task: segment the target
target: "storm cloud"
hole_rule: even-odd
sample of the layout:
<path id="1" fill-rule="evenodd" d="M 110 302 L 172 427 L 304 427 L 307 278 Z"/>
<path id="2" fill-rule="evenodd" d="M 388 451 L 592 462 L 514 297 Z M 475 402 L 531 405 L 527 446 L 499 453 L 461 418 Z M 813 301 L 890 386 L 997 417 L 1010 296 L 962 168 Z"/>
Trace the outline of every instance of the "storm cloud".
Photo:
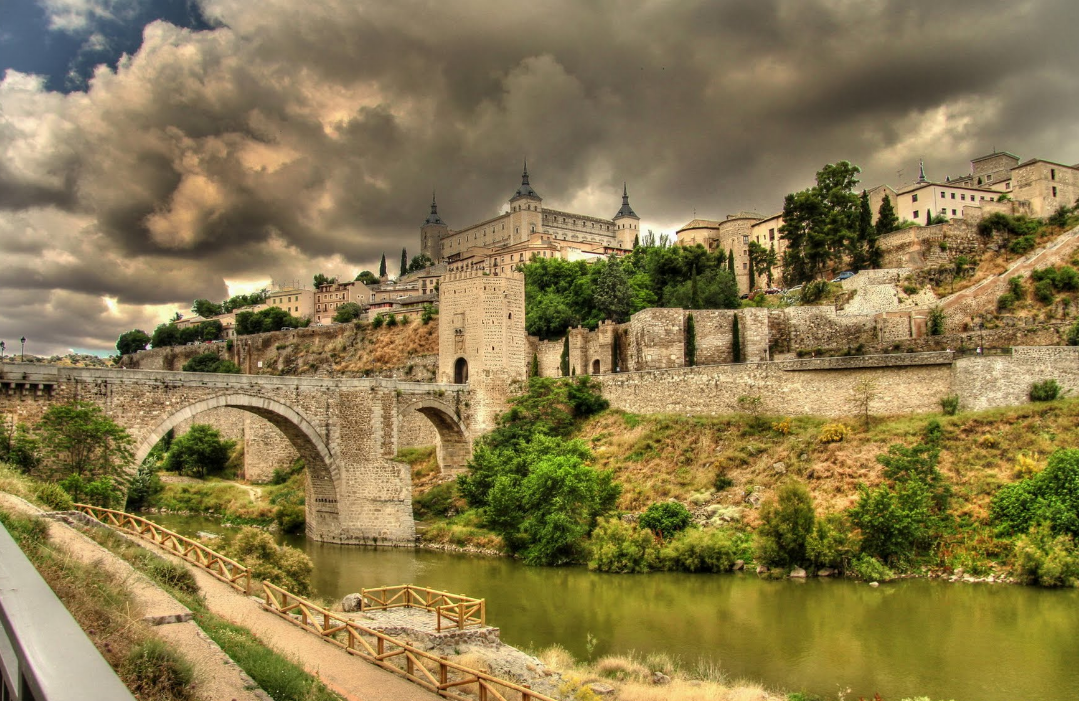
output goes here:
<path id="1" fill-rule="evenodd" d="M 845 158 L 861 166 L 866 185 L 909 183 L 923 158 L 930 179 L 968 172 L 970 158 L 997 149 L 1069 163 L 1079 162 L 1079 44 L 1072 35 L 1079 22 L 1079 5 L 1068 0 L 1032 0 L 1028 2 L 853 0 L 510 2 L 201 0 L 197 9 L 211 29 L 196 31 L 157 20 L 145 26 L 139 51 L 96 68 L 83 91 L 48 91 L 46 79 L 9 70 L 0 84 L 0 326 L 0 338 L 29 337 L 28 348 L 43 354 L 75 347 L 109 350 L 122 330 L 151 327 L 196 297 L 224 298 L 230 283 L 310 279 L 315 272 L 350 276 L 375 267 L 383 251 L 395 262 L 402 244 L 414 254 L 431 190 L 437 189 L 441 215 L 453 228 L 493 216 L 516 188 L 522 159 L 527 157 L 533 182 L 548 206 L 612 217 L 625 180 L 644 227 L 669 233 L 696 215 L 716 218 L 745 209 L 775 213 L 785 193 L 808 186 L 821 165 Z M 97 24 L 122 22 L 141 3 L 112 0 L 43 0 L 56 30 L 96 36 Z"/>

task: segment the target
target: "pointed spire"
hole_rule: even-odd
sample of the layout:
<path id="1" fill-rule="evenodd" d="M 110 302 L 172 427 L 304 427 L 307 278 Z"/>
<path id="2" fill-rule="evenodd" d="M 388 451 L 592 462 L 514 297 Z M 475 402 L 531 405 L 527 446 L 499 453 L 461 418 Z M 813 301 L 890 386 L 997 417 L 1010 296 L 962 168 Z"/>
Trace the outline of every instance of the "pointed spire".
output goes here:
<path id="1" fill-rule="evenodd" d="M 520 197 L 531 197 L 537 199 L 542 199 L 538 194 L 531 186 L 529 182 L 529 177 L 527 169 L 527 161 L 525 158 L 522 176 L 522 182 L 515 194 L 511 199 L 511 201 Z"/>
<path id="2" fill-rule="evenodd" d="M 444 225 L 444 223 L 439 216 L 437 212 L 437 205 L 435 195 L 435 191 L 432 191 L 432 198 L 430 214 L 423 224 L 427 225 L 433 224 L 438 225 Z"/>
<path id="3" fill-rule="evenodd" d="M 614 219 L 627 216 L 640 219 L 635 213 L 629 203 L 627 184 L 624 182 L 622 201 L 622 205 L 620 209 L 616 214 Z"/>

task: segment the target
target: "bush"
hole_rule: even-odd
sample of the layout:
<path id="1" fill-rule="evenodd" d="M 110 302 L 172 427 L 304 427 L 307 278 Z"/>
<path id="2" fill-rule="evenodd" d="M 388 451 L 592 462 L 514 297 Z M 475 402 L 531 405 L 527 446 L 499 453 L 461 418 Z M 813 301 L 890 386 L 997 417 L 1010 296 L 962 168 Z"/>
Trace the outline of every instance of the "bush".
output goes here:
<path id="1" fill-rule="evenodd" d="M 1009 292 L 999 296 L 997 302 L 997 311 L 1004 311 L 1011 310 L 1015 305 L 1018 299 L 1015 295 Z"/>
<path id="2" fill-rule="evenodd" d="M 861 552 L 888 562 L 907 560 L 929 545 L 931 538 L 930 492 L 927 485 L 917 480 L 908 480 L 897 485 L 894 490 L 886 484 L 871 490 L 864 485 L 859 485 L 859 500 L 849 511 L 852 523 L 861 531 Z"/>
<path id="3" fill-rule="evenodd" d="M 305 470 L 305 464 L 303 458 L 298 457 L 286 468 L 279 467 L 275 468 L 272 473 L 269 484 L 274 486 L 284 484 L 295 475 Z"/>
<path id="4" fill-rule="evenodd" d="M 1013 253 L 1019 255 L 1023 255 L 1029 252 L 1035 247 L 1036 243 L 1035 236 L 1028 234 L 1014 239 L 1009 245 L 1009 250 Z"/>
<path id="5" fill-rule="evenodd" d="M 1042 304 L 1051 305 L 1055 298 L 1053 283 L 1049 280 L 1043 280 L 1034 284 L 1034 295 Z"/>
<path id="6" fill-rule="evenodd" d="M 31 473 L 40 463 L 38 452 L 38 441 L 24 424 L 16 425 L 14 431 L 8 429 L 7 422 L 0 416 L 0 462 L 6 462 L 25 474 Z"/>
<path id="7" fill-rule="evenodd" d="M 940 401 L 943 413 L 948 416 L 953 416 L 957 414 L 959 406 L 959 399 L 958 395 L 952 394 L 941 398 Z"/>
<path id="8" fill-rule="evenodd" d="M 435 486 L 413 499 L 413 510 L 416 518 L 423 519 L 433 517 L 446 517 L 456 510 L 457 493 L 456 482 L 445 482 Z"/>
<path id="9" fill-rule="evenodd" d="M 182 366 L 182 371 L 189 372 L 202 372 L 232 374 L 237 374 L 241 372 L 240 367 L 230 360 L 224 359 L 220 357 L 214 351 L 208 351 L 192 358 Z"/>
<path id="10" fill-rule="evenodd" d="M 851 569 L 856 576 L 864 581 L 887 581 L 894 577 L 894 573 L 885 565 L 879 560 L 866 554 L 862 554 L 852 562 Z"/>
<path id="11" fill-rule="evenodd" d="M 1061 449 L 1052 454 L 1045 469 L 1031 477 L 1001 488 L 991 501 L 990 510 L 991 520 L 1005 532 L 1018 533 L 1027 532 L 1034 524 L 1049 523 L 1054 533 L 1063 534 L 1079 537 L 1079 449 Z"/>
<path id="12" fill-rule="evenodd" d="M 272 536 L 264 531 L 246 526 L 225 549 L 225 553 L 250 569 L 255 581 L 266 580 L 299 596 L 306 596 L 311 593 L 310 576 L 314 566 L 306 554 L 296 548 L 276 545 Z"/>
<path id="13" fill-rule="evenodd" d="M 1059 397 L 1061 389 L 1055 379 L 1049 379 L 1041 382 L 1035 382 L 1030 386 L 1029 397 L 1031 401 L 1053 401 Z"/>
<path id="14" fill-rule="evenodd" d="M 929 335 L 935 336 L 943 334 L 945 327 L 945 315 L 943 310 L 940 306 L 936 306 L 930 311 L 927 322 L 927 328 Z"/>
<path id="15" fill-rule="evenodd" d="M 1071 535 L 1060 535 L 1054 536 L 1049 524 L 1042 524 L 1031 528 L 1029 532 L 1016 543 L 1014 554 L 1016 570 L 1022 583 L 1035 584 L 1048 587 L 1079 586 L 1079 552 Z"/>
<path id="16" fill-rule="evenodd" d="M 362 313 L 362 309 L 359 304 L 352 302 L 346 302 L 337 308 L 332 320 L 335 323 L 347 323 L 352 321 L 359 317 Z"/>
<path id="17" fill-rule="evenodd" d="M 589 555 L 588 568 L 595 571 L 625 573 L 637 573 L 649 571 L 656 563 L 659 550 L 654 537 L 650 531 L 624 522 L 617 518 L 608 518 L 600 520 L 589 541 Z"/>
<path id="18" fill-rule="evenodd" d="M 640 517 L 639 524 L 641 528 L 648 529 L 661 538 L 670 538 L 684 530 L 690 525 L 692 520 L 691 515 L 687 508 L 679 502 L 670 501 L 651 504 Z"/>
<path id="19" fill-rule="evenodd" d="M 805 485 L 792 479 L 779 486 L 776 497 L 765 501 L 760 510 L 761 524 L 757 531 L 757 558 L 769 566 L 789 566 L 807 563 L 807 540 L 814 529 L 815 515 L 812 499 Z"/>
<path id="20" fill-rule="evenodd" d="M 385 324 L 388 327 L 394 327 L 398 325 L 398 320 L 395 314 L 391 313 L 386 317 Z"/>
<path id="21" fill-rule="evenodd" d="M 155 496 L 161 493 L 164 488 L 157 471 L 157 466 L 148 460 L 143 462 L 129 482 L 125 509 L 129 511 L 139 510 L 150 504 Z"/>
<path id="22" fill-rule="evenodd" d="M 721 472 L 717 472 L 713 484 L 714 489 L 717 491 L 722 491 L 731 487 L 734 485 L 734 480 Z"/>
<path id="23" fill-rule="evenodd" d="M 1013 295 L 1017 300 L 1021 300 L 1025 298 L 1024 279 L 1020 276 L 1013 276 L 1008 281 L 1008 285 L 1009 293 Z"/>
<path id="24" fill-rule="evenodd" d="M 659 558 L 665 569 L 692 572 L 718 573 L 731 571 L 739 555 L 740 546 L 735 535 L 725 529 L 689 529 L 668 542 L 660 551 Z"/>
<path id="25" fill-rule="evenodd" d="M 772 430 L 782 435 L 790 435 L 792 425 L 790 418 L 785 418 L 777 422 L 773 422 L 771 426 Z"/>
<path id="26" fill-rule="evenodd" d="M 855 551 L 855 543 L 848 524 L 842 514 L 831 514 L 826 517 L 817 519 L 813 530 L 806 538 L 806 554 L 809 562 L 817 569 L 829 567 L 842 571 L 848 569 L 850 559 Z"/>
<path id="27" fill-rule="evenodd" d="M 1068 329 L 1066 336 L 1067 344 L 1071 346 L 1079 346 L 1079 320 Z"/>
<path id="28" fill-rule="evenodd" d="M 850 435 L 850 429 L 842 423 L 831 423 L 824 425 L 821 429 L 818 439 L 818 443 L 825 444 L 841 442 Z"/>
<path id="29" fill-rule="evenodd" d="M 72 498 L 65 490 L 55 483 L 44 483 L 37 487 L 36 493 L 38 500 L 54 511 L 69 511 L 74 508 Z"/>
<path id="30" fill-rule="evenodd" d="M 804 284 L 800 294 L 802 304 L 810 304 L 821 299 L 828 290 L 828 282 L 824 280 L 815 280 Z"/>
<path id="31" fill-rule="evenodd" d="M 167 699 L 187 699 L 193 697 L 191 686 L 194 680 L 194 671 L 190 663 L 170 648 L 168 643 L 155 637 L 148 637 L 145 641 L 133 648 L 119 665 L 118 673 L 130 690 L 140 698 Z"/>
<path id="32" fill-rule="evenodd" d="M 174 441 L 165 460 L 164 466 L 166 470 L 202 478 L 222 471 L 229 459 L 229 453 L 235 442 L 223 440 L 219 432 L 208 424 L 193 424 L 189 431 Z"/>
<path id="33" fill-rule="evenodd" d="M 385 317 L 381 314 L 377 314 L 371 323 L 371 328 L 376 329 L 382 327 L 385 322 Z"/>
<path id="34" fill-rule="evenodd" d="M 187 566 L 170 561 L 150 554 L 143 562 L 149 576 L 156 581 L 167 585 L 189 594 L 197 595 L 200 591 L 197 581 Z"/>

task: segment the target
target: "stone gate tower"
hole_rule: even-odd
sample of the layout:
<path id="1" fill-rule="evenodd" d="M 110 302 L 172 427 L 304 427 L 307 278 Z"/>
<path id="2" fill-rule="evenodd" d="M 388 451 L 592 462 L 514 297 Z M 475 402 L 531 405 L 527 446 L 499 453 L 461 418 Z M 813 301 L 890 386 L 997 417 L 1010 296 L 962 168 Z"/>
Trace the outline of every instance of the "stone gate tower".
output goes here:
<path id="1" fill-rule="evenodd" d="M 528 360 L 525 315 L 524 278 L 519 272 L 498 276 L 477 272 L 448 273 L 441 279 L 439 291 L 439 381 L 470 385 L 473 421 L 476 432 L 484 432 L 493 427 L 496 416 L 506 408 L 506 399 L 512 391 L 512 385 L 526 378 Z"/>
<path id="2" fill-rule="evenodd" d="M 435 194 L 433 193 L 430 213 L 421 227 L 421 252 L 426 255 L 436 264 L 442 260 L 442 239 L 449 231 L 448 227 L 438 214 Z"/>

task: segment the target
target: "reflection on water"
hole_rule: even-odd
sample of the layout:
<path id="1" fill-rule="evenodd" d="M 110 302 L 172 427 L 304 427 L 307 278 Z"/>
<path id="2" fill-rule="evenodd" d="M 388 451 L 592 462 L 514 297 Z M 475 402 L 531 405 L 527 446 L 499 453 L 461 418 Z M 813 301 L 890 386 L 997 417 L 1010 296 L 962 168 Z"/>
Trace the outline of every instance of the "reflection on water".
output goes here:
<path id="1" fill-rule="evenodd" d="M 317 543 L 298 536 L 284 539 L 307 552 L 315 565 L 313 584 L 318 594 L 336 597 L 367 587 L 412 583 L 487 599 L 488 621 L 501 628 L 504 641 L 534 649 L 558 642 L 580 657 L 586 657 L 585 640 L 589 633 L 598 640 L 593 656 L 629 651 L 665 651 L 689 663 L 701 657 L 717 661 L 731 677 L 758 681 L 776 689 L 803 690 L 831 697 L 850 687 L 847 698 L 880 694 L 889 701 L 915 695 L 959 701 L 1055 700 L 1079 696 L 1079 668 L 1075 642 L 1079 639 L 1079 590 L 1058 591 L 1006 585 L 959 585 L 919 580 L 902 581 L 874 588 L 844 580 L 764 581 L 753 575 L 692 575 L 688 574 L 608 575 L 589 572 L 583 568 L 531 568 L 504 558 L 470 557 L 418 550 L 378 549 Z M 188 535 L 200 530 L 226 534 L 232 530 L 198 517 L 153 516 L 154 520 Z"/>

